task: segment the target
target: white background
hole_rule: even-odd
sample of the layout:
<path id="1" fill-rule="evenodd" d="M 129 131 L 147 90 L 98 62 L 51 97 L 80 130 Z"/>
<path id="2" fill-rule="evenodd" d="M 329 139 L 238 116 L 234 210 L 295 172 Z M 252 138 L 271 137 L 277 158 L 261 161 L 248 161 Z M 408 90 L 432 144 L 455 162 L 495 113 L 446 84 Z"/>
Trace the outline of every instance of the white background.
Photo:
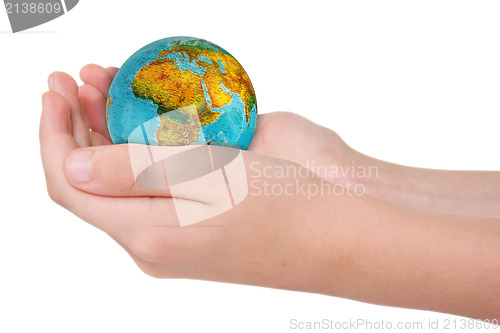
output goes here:
<path id="1" fill-rule="evenodd" d="M 62 17 L 24 33 L 12 34 L 2 7 L 0 18 L 0 110 L 2 120 L 1 138 L 0 269 L 0 332 L 290 332 L 289 319 L 313 321 L 325 318 L 337 321 L 364 318 L 374 321 L 420 321 L 454 319 L 458 317 L 427 312 L 376 306 L 337 298 L 261 288 L 195 281 L 153 279 L 140 272 L 122 249 L 106 235 L 50 201 L 47 195 L 39 154 L 38 125 L 41 107 L 40 96 L 46 89 L 46 78 L 52 71 L 61 70 L 77 77 L 81 66 L 92 62 L 107 66 L 119 66 L 137 49 L 160 38 L 181 35 L 201 37 L 220 45 L 234 55 L 246 69 L 257 92 L 259 113 L 283 110 L 296 112 L 335 130 L 354 148 L 371 156 L 407 165 L 435 168 L 500 170 L 500 115 L 500 1 L 271 1 L 111 1 L 83 0 L 71 11 Z"/>

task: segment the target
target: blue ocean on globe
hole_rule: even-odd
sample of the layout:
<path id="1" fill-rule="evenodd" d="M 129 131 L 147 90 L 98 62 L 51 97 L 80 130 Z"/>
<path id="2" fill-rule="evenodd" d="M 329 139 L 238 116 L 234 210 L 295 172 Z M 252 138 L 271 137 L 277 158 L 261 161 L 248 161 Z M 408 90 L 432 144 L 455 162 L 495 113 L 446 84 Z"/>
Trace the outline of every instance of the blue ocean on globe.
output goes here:
<path id="1" fill-rule="evenodd" d="M 169 146 L 200 144 L 207 144 L 247 149 L 253 139 L 257 118 L 257 105 L 254 89 L 246 72 L 236 59 L 221 47 L 202 39 L 190 37 L 170 37 L 152 43 L 140 49 L 129 58 L 118 71 L 111 85 L 107 101 L 106 116 L 111 138 L 114 144 L 129 143 Z"/>

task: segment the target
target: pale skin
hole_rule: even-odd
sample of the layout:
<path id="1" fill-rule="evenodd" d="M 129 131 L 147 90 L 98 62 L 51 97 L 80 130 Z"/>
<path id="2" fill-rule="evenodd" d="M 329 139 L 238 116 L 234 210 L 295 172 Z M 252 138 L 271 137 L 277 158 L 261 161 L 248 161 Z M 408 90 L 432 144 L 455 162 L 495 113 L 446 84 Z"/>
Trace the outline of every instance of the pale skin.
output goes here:
<path id="1" fill-rule="evenodd" d="M 49 195 L 54 201 L 108 234 L 125 249 L 142 271 L 154 277 L 202 279 L 318 293 L 378 304 L 443 312 L 481 319 L 500 318 L 500 172 L 448 171 L 411 168 L 380 161 L 361 154 L 344 143 L 336 133 L 294 114 L 278 112 L 259 116 L 255 137 L 248 152 L 242 153 L 247 169 L 252 165 L 303 169 L 313 161 L 315 165 L 346 167 L 352 164 L 377 167 L 377 177 L 341 177 L 321 172 L 317 175 L 308 170 L 302 180 L 307 184 L 325 184 L 330 187 L 361 182 L 366 188 L 366 195 L 316 195 L 309 199 L 300 194 L 293 196 L 272 196 L 250 195 L 239 205 L 227 212 L 190 227 L 179 227 L 169 190 L 148 190 L 137 186 L 130 169 L 130 156 L 126 145 L 111 145 L 105 118 L 105 98 L 117 69 L 87 64 L 80 73 L 84 85 L 79 87 L 69 75 L 57 71 L 50 75 L 50 90 L 44 94 L 40 130 L 41 153 Z M 280 184 L 291 181 L 290 177 L 277 177 L 270 182 Z M 81 151 L 91 151 L 80 156 L 79 164 L 72 163 Z M 82 156 L 91 157 L 86 163 Z M 202 203 L 193 202 L 193 208 Z"/>

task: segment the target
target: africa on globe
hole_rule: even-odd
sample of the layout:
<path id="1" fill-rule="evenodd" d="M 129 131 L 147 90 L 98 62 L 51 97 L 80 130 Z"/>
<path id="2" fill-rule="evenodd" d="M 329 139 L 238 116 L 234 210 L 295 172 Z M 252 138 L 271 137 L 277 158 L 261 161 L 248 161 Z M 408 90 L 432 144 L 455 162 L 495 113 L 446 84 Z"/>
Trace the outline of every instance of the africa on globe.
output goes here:
<path id="1" fill-rule="evenodd" d="M 111 138 L 114 144 L 131 143 L 166 146 L 197 145 L 207 144 L 245 149 L 250 145 L 255 129 L 257 117 L 256 97 L 251 81 L 243 68 L 233 56 L 219 46 L 202 39 L 190 37 L 172 37 L 156 41 L 140 49 L 129 58 L 118 71 L 110 87 L 106 108 L 106 117 Z"/>

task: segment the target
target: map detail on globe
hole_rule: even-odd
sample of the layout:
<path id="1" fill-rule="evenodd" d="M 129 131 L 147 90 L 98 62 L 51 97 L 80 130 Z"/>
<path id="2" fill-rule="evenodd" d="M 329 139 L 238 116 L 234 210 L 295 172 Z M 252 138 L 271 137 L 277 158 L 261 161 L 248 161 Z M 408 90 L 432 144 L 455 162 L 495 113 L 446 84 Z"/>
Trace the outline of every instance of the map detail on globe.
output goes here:
<path id="1" fill-rule="evenodd" d="M 191 37 L 170 37 L 152 43 L 144 47 L 131 56 L 118 71 L 111 85 L 107 101 L 106 112 L 108 127 L 113 143 L 136 143 L 152 145 L 173 146 L 199 144 L 207 144 L 247 149 L 253 137 L 257 118 L 257 109 L 255 93 L 248 75 L 235 58 L 222 48 L 205 40 Z"/>

